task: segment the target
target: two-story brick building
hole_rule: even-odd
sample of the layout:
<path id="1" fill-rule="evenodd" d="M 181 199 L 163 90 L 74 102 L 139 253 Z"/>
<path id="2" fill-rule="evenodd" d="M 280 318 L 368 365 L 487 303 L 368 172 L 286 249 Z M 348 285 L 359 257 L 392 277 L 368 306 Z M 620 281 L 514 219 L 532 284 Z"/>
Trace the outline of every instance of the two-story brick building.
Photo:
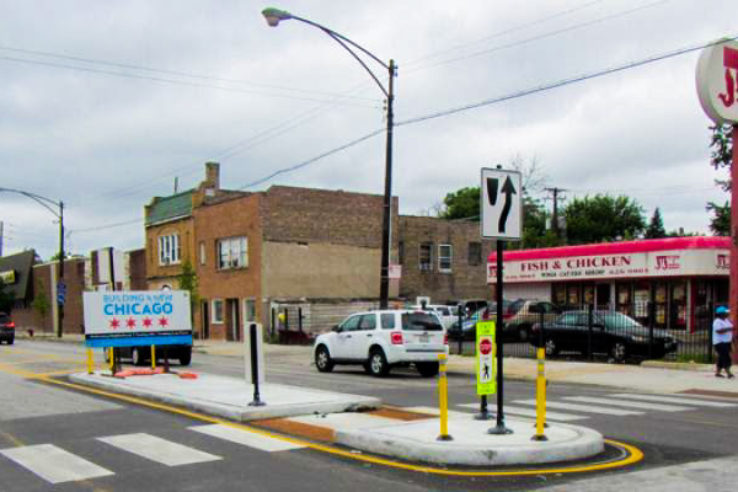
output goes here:
<path id="1" fill-rule="evenodd" d="M 177 278 L 188 260 L 194 268 L 198 281 L 198 300 L 194 314 L 195 333 L 200 337 L 233 340 L 240 340 L 245 322 L 255 320 L 262 323 L 271 331 L 286 325 L 312 331 L 326 329 L 351 311 L 376 307 L 379 287 L 383 196 L 379 195 L 272 185 L 265 191 L 251 193 L 220 189 L 218 163 L 206 163 L 206 180 L 197 188 L 170 197 L 156 198 L 146 208 L 146 253 L 149 288 L 178 287 Z M 398 216 L 398 199 L 393 197 L 392 229 L 393 233 L 390 256 L 395 274 L 390 281 L 390 298 L 397 304 L 413 301 L 416 295 L 429 296 L 435 301 L 466 297 L 483 297 L 486 293 L 484 259 L 492 247 L 480 241 L 478 223 Z M 420 251 L 430 241 L 443 257 L 438 268 L 417 265 L 418 254 L 406 254 L 405 265 L 398 269 L 399 247 Z M 465 256 L 453 257 L 453 250 Z"/>

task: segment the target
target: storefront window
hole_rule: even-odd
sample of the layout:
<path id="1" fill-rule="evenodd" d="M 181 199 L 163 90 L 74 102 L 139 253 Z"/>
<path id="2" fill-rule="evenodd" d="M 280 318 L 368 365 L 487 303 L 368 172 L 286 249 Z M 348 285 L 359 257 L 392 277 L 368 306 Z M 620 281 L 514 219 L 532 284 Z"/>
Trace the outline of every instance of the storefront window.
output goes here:
<path id="1" fill-rule="evenodd" d="M 553 300 L 555 304 L 563 308 L 566 304 L 567 299 L 566 298 L 566 286 L 563 284 L 555 284 L 553 287 Z"/>
<path id="2" fill-rule="evenodd" d="M 671 290 L 671 297 L 670 301 L 671 307 L 670 311 L 671 313 L 670 328 L 684 329 L 686 326 L 686 282 L 682 281 L 673 283 Z"/>
<path id="3" fill-rule="evenodd" d="M 666 327 L 666 296 L 667 288 L 665 283 L 656 283 L 654 290 L 655 318 L 655 324 L 659 327 Z"/>
<path id="4" fill-rule="evenodd" d="M 637 319 L 639 322 L 646 323 L 648 322 L 650 297 L 650 283 L 645 281 L 639 281 L 635 286 L 633 296 L 633 317 Z"/>
<path id="5" fill-rule="evenodd" d="M 568 306 L 573 307 L 580 307 L 580 297 L 579 286 L 568 286 L 568 297 L 567 301 Z"/>
<path id="6" fill-rule="evenodd" d="M 594 294 L 595 290 L 593 285 L 585 285 L 583 288 L 583 298 L 584 304 L 588 306 L 590 305 L 594 305 L 595 299 Z"/>
<path id="7" fill-rule="evenodd" d="M 631 315 L 632 310 L 631 307 L 631 288 L 630 284 L 617 284 L 617 311 L 626 315 Z"/>

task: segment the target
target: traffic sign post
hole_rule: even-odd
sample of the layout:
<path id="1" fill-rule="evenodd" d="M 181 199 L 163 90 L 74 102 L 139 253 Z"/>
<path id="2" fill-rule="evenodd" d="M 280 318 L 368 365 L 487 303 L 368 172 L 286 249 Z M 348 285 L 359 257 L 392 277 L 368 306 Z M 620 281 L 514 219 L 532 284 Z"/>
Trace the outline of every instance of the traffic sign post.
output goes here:
<path id="1" fill-rule="evenodd" d="M 522 192 L 522 184 L 521 173 L 517 171 L 504 170 L 498 165 L 495 169 L 483 168 L 481 172 L 481 237 L 496 239 L 496 285 L 497 319 L 494 339 L 495 345 L 497 375 L 496 380 L 497 403 L 496 426 L 488 430 L 489 434 L 509 434 L 513 432 L 504 426 L 504 408 L 503 347 L 501 341 L 501 333 L 504 327 L 502 314 L 503 302 L 503 253 L 505 240 L 520 240 L 522 235 L 523 215 L 521 196 Z"/>

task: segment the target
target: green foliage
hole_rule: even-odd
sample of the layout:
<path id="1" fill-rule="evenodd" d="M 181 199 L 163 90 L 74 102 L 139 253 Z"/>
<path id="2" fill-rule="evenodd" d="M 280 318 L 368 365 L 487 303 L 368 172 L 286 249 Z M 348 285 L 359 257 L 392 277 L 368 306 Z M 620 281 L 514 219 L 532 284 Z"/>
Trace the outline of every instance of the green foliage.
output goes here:
<path id="1" fill-rule="evenodd" d="M 60 252 L 56 252 L 50 259 L 50 261 L 58 261 L 61 256 L 60 257 Z M 64 255 L 64 259 L 66 260 L 72 258 L 73 256 L 70 252 L 66 251 L 65 251 Z"/>
<path id="2" fill-rule="evenodd" d="M 727 200 L 722 206 L 713 202 L 709 202 L 706 207 L 707 210 L 713 214 L 710 218 L 710 228 L 714 236 L 730 236 L 731 212 L 731 205 Z"/>
<path id="3" fill-rule="evenodd" d="M 10 313 L 12 309 L 14 301 L 14 295 L 10 292 L 6 290 L 6 286 L 4 282 L 0 279 L 0 312 Z"/>
<path id="4" fill-rule="evenodd" d="M 45 319 L 51 309 L 51 305 L 49 300 L 45 293 L 45 289 L 42 283 L 40 285 L 39 292 L 34 298 L 31 305 L 34 310 L 40 315 L 42 319 L 46 320 Z"/>
<path id="5" fill-rule="evenodd" d="M 183 262 L 182 271 L 178 277 L 179 289 L 188 291 L 190 294 L 191 314 L 194 318 L 194 308 L 199 304 L 198 285 L 198 280 L 197 275 L 189 259 Z"/>
<path id="6" fill-rule="evenodd" d="M 663 223 L 662 217 L 658 206 L 654 211 L 644 235 L 645 239 L 650 239 L 663 238 L 667 236 Z"/>
<path id="7" fill-rule="evenodd" d="M 445 219 L 468 219 L 480 221 L 480 187 L 466 187 L 454 192 L 447 194 L 443 201 L 444 205 L 444 209 L 439 216 Z"/>
<path id="8" fill-rule="evenodd" d="M 642 206 L 630 198 L 622 195 L 617 197 L 597 194 L 593 197 L 587 196 L 585 198 L 572 200 L 565 209 L 566 227 L 568 243 L 573 244 L 582 244 L 630 239 L 634 239 L 641 235 L 645 227 Z"/>

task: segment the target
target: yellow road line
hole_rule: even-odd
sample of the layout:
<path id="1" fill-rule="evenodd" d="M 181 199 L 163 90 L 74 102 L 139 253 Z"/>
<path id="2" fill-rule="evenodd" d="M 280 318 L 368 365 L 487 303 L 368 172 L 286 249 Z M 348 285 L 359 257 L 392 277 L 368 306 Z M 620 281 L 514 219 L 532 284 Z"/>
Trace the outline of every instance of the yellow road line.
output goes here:
<path id="1" fill-rule="evenodd" d="M 639 449 L 631 445 L 608 439 L 605 442 L 624 451 L 628 454 L 625 458 L 591 465 L 582 465 L 567 467 L 524 469 L 500 471 L 466 470 L 447 469 L 426 465 L 411 464 L 371 455 L 356 454 L 351 451 L 273 433 L 244 424 L 233 422 L 223 419 L 202 414 L 188 410 L 127 395 L 119 394 L 99 389 L 49 378 L 38 378 L 44 382 L 112 398 L 210 423 L 218 424 L 299 445 L 315 450 L 349 459 L 403 470 L 448 476 L 467 477 L 495 477 L 552 474 L 569 474 L 608 470 L 631 465 L 642 460 L 644 455 Z"/>

